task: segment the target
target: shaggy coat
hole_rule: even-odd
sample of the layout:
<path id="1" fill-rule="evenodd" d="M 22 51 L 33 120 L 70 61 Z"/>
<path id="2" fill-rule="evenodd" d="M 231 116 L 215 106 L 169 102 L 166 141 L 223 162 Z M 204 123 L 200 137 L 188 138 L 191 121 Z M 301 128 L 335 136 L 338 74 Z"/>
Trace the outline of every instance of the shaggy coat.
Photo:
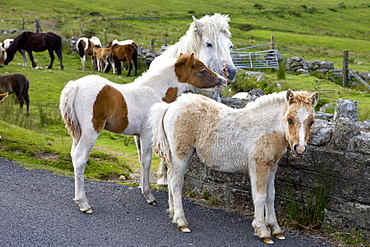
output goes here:
<path id="1" fill-rule="evenodd" d="M 86 197 L 84 187 L 84 170 L 89 153 L 103 129 L 116 133 L 127 135 L 134 135 L 137 144 L 139 160 L 142 166 L 141 185 L 142 192 L 148 203 L 155 204 L 155 199 L 151 192 L 149 185 L 149 171 L 152 154 L 152 131 L 148 124 L 148 115 L 150 107 L 154 104 L 163 101 L 168 103 L 174 101 L 182 92 L 194 89 L 194 87 L 207 88 L 226 84 L 225 79 L 210 70 L 192 54 L 181 54 L 178 59 L 168 60 L 159 71 L 148 71 L 132 83 L 123 85 L 111 82 L 99 76 L 91 75 L 67 83 L 61 94 L 60 103 L 61 114 L 68 130 L 73 140 L 71 151 L 72 160 L 75 171 L 75 200 L 83 211 L 89 213 L 93 211 Z"/>
<path id="2" fill-rule="evenodd" d="M 278 162 L 289 144 L 295 157 L 301 157 L 306 151 L 310 128 L 314 120 L 314 107 L 317 101 L 317 93 L 295 92 L 289 91 L 263 96 L 241 109 L 234 109 L 203 96 L 194 94 L 183 94 L 172 104 L 159 103 L 152 106 L 150 114 L 150 124 L 153 130 L 154 151 L 168 163 L 169 209 L 174 222 L 184 231 L 190 231 L 182 208 L 181 195 L 185 171 L 193 153 L 197 152 L 199 159 L 212 169 L 224 172 L 248 171 L 251 179 L 252 191 L 255 208 L 255 218 L 252 224 L 255 230 L 256 235 L 270 242 L 270 231 L 279 238 L 283 238 L 281 229 L 277 222 L 274 207 L 274 179 Z"/>

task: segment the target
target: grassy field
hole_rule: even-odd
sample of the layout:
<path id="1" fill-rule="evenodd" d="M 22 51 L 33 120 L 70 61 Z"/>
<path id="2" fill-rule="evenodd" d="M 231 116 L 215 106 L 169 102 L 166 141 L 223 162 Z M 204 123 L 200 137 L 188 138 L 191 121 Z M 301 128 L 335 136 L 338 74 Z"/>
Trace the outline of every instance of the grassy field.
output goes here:
<path id="1" fill-rule="evenodd" d="M 187 30 L 192 16 L 200 17 L 217 12 L 229 15 L 232 38 L 235 48 L 239 48 L 268 43 L 271 34 L 275 35 L 276 47 L 286 59 L 294 56 L 302 56 L 308 61 L 320 60 L 334 62 L 336 68 L 342 68 L 342 50 L 349 50 L 351 59 L 350 69 L 369 72 L 370 66 L 369 37 L 370 23 L 368 19 L 370 12 L 370 2 L 362 0 L 355 0 L 348 3 L 332 0 L 310 1 L 290 1 L 286 0 L 272 1 L 240 1 L 236 0 L 203 2 L 191 0 L 187 1 L 143 1 L 139 4 L 134 1 L 120 1 L 112 2 L 105 0 L 86 1 L 76 0 L 72 1 L 66 0 L 54 2 L 43 0 L 14 0 L 0 4 L 1 15 L 0 30 L 21 29 L 24 18 L 24 29 L 34 31 L 33 20 L 39 19 L 44 31 L 52 31 L 60 35 L 64 39 L 86 35 L 97 35 L 104 43 L 116 39 L 132 39 L 148 49 L 151 38 L 156 40 L 156 49 L 159 49 L 165 39 L 170 44 L 175 43 Z M 15 54 L 15 59 L 7 66 L 0 68 L 0 74 L 13 73 L 22 73 L 30 80 L 31 114 L 27 117 L 20 111 L 13 95 L 0 104 L 0 156 L 9 158 L 21 165 L 31 168 L 47 169 L 57 173 L 72 176 L 73 172 L 69 151 L 71 144 L 71 140 L 60 117 L 58 108 L 60 93 L 67 82 L 89 74 L 98 74 L 89 68 L 86 72 L 81 72 L 81 62 L 77 55 L 69 51 L 69 43 L 64 43 L 64 70 L 59 70 L 59 61 L 55 59 L 54 68 L 50 70 L 46 69 L 50 59 L 47 52 L 35 53 L 36 62 L 41 69 L 21 66 L 22 60 L 19 54 Z M 91 153 L 86 174 L 91 179 L 115 179 L 121 175 L 127 178 L 139 170 L 135 147 L 132 137 L 103 132 Z M 319 90 L 321 103 L 334 103 L 339 98 L 346 98 L 359 101 L 359 116 L 361 120 L 370 119 L 370 93 L 362 88 L 343 88 L 334 82 L 308 75 L 299 75 L 287 74 L 286 79 L 278 80 L 275 73 L 267 73 L 268 83 L 281 83 L 284 89 L 291 88 L 295 90 L 303 89 L 312 91 Z M 127 78 L 124 71 L 122 76 L 114 76 L 108 73 L 101 76 L 117 83 L 131 83 L 136 77 Z M 0 40 L 14 37 L 10 34 L 2 34 Z M 157 168 L 158 158 L 154 156 L 153 171 Z M 239 71 L 238 78 L 243 78 L 243 71 Z M 139 68 L 141 73 L 146 68 Z"/>

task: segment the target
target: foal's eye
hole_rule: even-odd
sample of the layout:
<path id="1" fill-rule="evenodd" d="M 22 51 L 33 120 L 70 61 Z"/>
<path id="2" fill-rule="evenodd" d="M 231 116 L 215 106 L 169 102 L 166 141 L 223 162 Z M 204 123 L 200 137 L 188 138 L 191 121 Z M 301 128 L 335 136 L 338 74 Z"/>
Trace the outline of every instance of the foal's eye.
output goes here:
<path id="1" fill-rule="evenodd" d="M 206 47 L 209 47 L 210 48 L 214 46 L 210 43 L 206 43 Z"/>
<path id="2" fill-rule="evenodd" d="M 287 120 L 288 124 L 292 124 L 293 123 L 292 119 L 288 118 Z"/>

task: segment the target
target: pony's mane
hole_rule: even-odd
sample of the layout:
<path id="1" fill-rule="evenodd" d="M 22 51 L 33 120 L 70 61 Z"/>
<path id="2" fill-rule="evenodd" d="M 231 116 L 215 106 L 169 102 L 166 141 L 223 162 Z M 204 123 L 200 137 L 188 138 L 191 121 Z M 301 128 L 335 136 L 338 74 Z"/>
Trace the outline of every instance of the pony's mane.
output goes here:
<path id="1" fill-rule="evenodd" d="M 285 91 L 281 91 L 283 92 L 268 94 L 269 95 L 264 95 L 256 99 L 254 102 L 248 103 L 246 107 L 244 108 L 253 111 L 255 111 L 267 106 L 274 106 L 276 107 L 280 105 L 286 105 L 287 102 L 286 97 L 287 92 Z"/>
<path id="2" fill-rule="evenodd" d="M 223 32 L 227 38 L 231 38 L 231 34 L 229 30 L 229 19 L 228 15 L 223 15 L 216 13 L 211 16 L 207 15 L 198 20 L 203 26 L 202 30 L 198 30 L 194 22 L 191 23 L 189 28 L 185 35 L 181 37 L 179 41 L 173 45 L 168 48 L 163 54 L 173 56 L 177 56 L 181 53 L 195 52 L 197 53 L 199 46 L 200 39 L 198 34 L 199 32 L 204 36 L 210 37 L 214 41 L 217 41 L 219 32 Z"/>
<path id="3" fill-rule="evenodd" d="M 277 107 L 280 105 L 286 105 L 287 101 L 287 91 L 281 91 L 283 92 L 268 94 L 269 95 L 264 95 L 258 98 L 253 102 L 250 103 L 244 108 L 253 111 L 258 110 L 264 107 L 268 106 L 272 106 Z M 312 98 L 310 97 L 310 93 L 305 91 L 294 91 L 294 97 L 293 101 L 294 103 L 303 104 L 312 104 Z"/>

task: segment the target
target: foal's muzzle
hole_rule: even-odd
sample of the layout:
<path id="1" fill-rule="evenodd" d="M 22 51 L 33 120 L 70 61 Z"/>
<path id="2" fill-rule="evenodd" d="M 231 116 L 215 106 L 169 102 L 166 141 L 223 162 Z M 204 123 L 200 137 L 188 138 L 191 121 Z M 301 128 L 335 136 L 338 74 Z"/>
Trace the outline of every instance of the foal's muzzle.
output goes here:
<path id="1" fill-rule="evenodd" d="M 293 153 L 293 157 L 297 158 L 301 158 L 305 153 L 307 151 L 307 147 L 306 145 L 302 146 L 301 146 L 297 144 L 295 145 L 294 146 L 292 152 Z"/>

